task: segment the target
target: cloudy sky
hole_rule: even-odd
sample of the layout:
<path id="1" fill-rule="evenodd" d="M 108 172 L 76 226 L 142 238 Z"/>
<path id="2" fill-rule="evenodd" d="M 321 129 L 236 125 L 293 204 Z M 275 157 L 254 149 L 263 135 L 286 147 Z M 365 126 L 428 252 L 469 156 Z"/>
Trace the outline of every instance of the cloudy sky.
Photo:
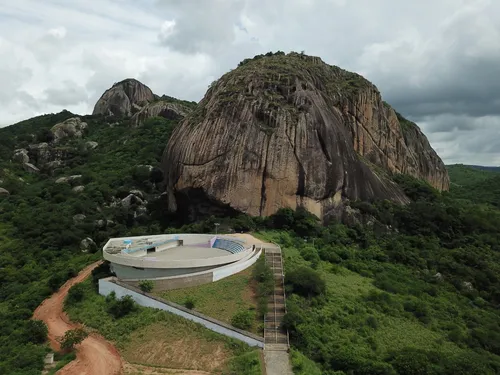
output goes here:
<path id="1" fill-rule="evenodd" d="M 490 0 L 257 0 L 0 0 L 0 127 L 43 113 L 58 112 L 63 109 L 82 114 L 90 113 L 98 97 L 115 82 L 131 77 L 138 79 L 152 88 L 154 92 L 196 101 L 200 100 L 210 83 L 245 58 L 272 50 L 301 51 L 321 57 L 324 61 L 360 73 L 377 85 L 384 98 L 400 112 L 419 124 L 446 163 L 472 163 L 486 165 L 500 165 L 500 0 Z"/>

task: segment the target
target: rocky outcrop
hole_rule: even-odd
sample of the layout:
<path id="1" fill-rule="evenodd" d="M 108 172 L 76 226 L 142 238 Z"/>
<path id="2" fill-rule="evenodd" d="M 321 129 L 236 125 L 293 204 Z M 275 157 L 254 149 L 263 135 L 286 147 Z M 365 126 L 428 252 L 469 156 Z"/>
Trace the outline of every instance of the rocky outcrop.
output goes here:
<path id="1" fill-rule="evenodd" d="M 66 139 L 71 138 L 82 138 L 83 136 L 84 130 L 88 127 L 87 123 L 83 122 L 79 117 L 75 117 L 66 120 L 53 126 L 51 129 L 53 136 L 53 142 L 58 143 Z"/>
<path id="2" fill-rule="evenodd" d="M 133 204 L 134 205 L 140 206 L 145 204 L 148 202 L 146 202 L 138 196 L 132 193 L 126 197 L 121 200 L 121 205 L 126 208 L 130 208 Z"/>
<path id="3" fill-rule="evenodd" d="M 56 184 L 69 183 L 73 183 L 82 179 L 82 175 L 71 175 L 73 176 L 66 177 L 62 177 L 58 178 L 55 182 Z"/>
<path id="4" fill-rule="evenodd" d="M 321 218 L 337 215 L 345 200 L 357 200 L 388 199 L 402 203 L 409 201 L 398 186 L 387 177 L 392 173 L 406 173 L 426 180 L 438 189 L 447 189 L 449 183 L 445 166 L 416 125 L 404 129 L 394 110 L 384 103 L 376 87 L 360 76 L 326 64 L 318 58 L 293 53 L 285 56 L 273 56 L 251 61 L 225 75 L 211 87 L 195 111 L 176 128 L 166 148 L 162 162 L 166 177 L 169 209 L 175 211 L 181 205 L 192 211 L 195 204 L 230 208 L 253 215 L 268 216 L 282 207 L 303 207 Z"/>
<path id="5" fill-rule="evenodd" d="M 95 242 L 89 237 L 88 237 L 84 239 L 83 239 L 80 244 L 80 248 L 82 251 L 83 252 L 94 252 L 97 250 L 97 246 Z"/>
<path id="6" fill-rule="evenodd" d="M 143 124 L 146 119 L 153 117 L 163 117 L 169 120 L 179 120 L 183 118 L 188 115 L 192 110 L 188 107 L 179 103 L 170 102 L 168 101 L 161 100 L 156 102 L 148 104 L 144 107 L 132 117 L 131 122 L 133 126 L 139 126 Z"/>
<path id="7" fill-rule="evenodd" d="M 23 169 L 27 172 L 32 174 L 36 174 L 40 172 L 40 170 L 34 165 L 30 163 L 23 163 Z"/>
<path id="8" fill-rule="evenodd" d="M 73 216 L 73 222 L 76 224 L 80 224 L 84 222 L 86 218 L 86 215 L 82 214 L 77 214 Z"/>
<path id="9" fill-rule="evenodd" d="M 98 143 L 94 141 L 89 141 L 85 143 L 85 146 L 87 150 L 93 150 L 97 148 L 98 147 Z"/>
<path id="10" fill-rule="evenodd" d="M 25 149 L 15 149 L 14 152 L 12 159 L 15 162 L 23 164 L 23 163 L 27 163 L 31 160 L 30 159 L 28 155 L 28 151 Z"/>
<path id="11" fill-rule="evenodd" d="M 134 79 L 126 79 L 126 80 L 116 83 L 102 95 L 96 104 L 93 111 L 93 115 L 126 116 L 130 116 L 135 113 L 138 112 L 149 103 L 155 101 L 155 96 L 149 87 Z"/>
<path id="12" fill-rule="evenodd" d="M 5 196 L 10 195 L 10 192 L 9 191 L 5 189 L 0 187 L 0 196 Z"/>
<path id="13" fill-rule="evenodd" d="M 63 165 L 64 161 L 72 157 L 75 152 L 75 150 L 69 147 L 59 147 L 51 145 L 47 143 L 43 142 L 43 143 L 28 145 L 28 154 L 30 161 L 38 167 L 38 168 L 51 171 Z"/>

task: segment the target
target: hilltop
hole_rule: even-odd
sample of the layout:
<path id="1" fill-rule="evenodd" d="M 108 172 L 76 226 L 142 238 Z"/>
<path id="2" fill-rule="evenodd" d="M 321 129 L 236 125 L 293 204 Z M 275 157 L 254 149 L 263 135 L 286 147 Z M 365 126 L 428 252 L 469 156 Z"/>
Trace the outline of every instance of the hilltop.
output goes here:
<path id="1" fill-rule="evenodd" d="M 165 171 L 169 206 L 170 211 L 189 212 L 215 212 L 225 207 L 254 216 L 268 216 L 285 207 L 303 207 L 322 219 L 338 218 L 346 200 L 362 200 L 387 199 L 401 203 L 407 202 L 405 195 L 390 179 L 392 174 L 406 174 L 426 181 L 439 190 L 448 190 L 449 180 L 445 166 L 417 125 L 405 119 L 384 102 L 377 88 L 361 76 L 324 63 L 320 58 L 296 53 L 285 54 L 280 51 L 245 60 L 236 68 L 213 83 L 194 112 L 186 117 L 174 132 L 166 149 L 162 164 Z"/>

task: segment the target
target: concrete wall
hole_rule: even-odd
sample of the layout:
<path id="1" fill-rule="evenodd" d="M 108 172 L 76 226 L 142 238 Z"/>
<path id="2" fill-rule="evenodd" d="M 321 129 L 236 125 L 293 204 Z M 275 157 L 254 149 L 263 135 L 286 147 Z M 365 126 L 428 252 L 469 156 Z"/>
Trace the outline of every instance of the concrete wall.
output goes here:
<path id="1" fill-rule="evenodd" d="M 257 260 L 261 253 L 261 249 L 257 249 L 250 253 L 239 262 L 209 270 L 185 275 L 181 275 L 154 279 L 154 291 L 161 291 L 177 289 L 195 286 L 213 282 L 232 275 L 241 271 L 253 265 Z M 124 280 L 120 277 L 118 278 L 124 283 L 138 288 L 139 282 L 146 278 L 132 279 L 128 279 Z M 110 264 L 113 270 L 118 265 Z M 121 276 L 118 273 L 117 276 Z"/>
<path id="2" fill-rule="evenodd" d="M 154 291 L 164 291 L 196 286 L 205 284 L 213 282 L 213 272 L 206 272 L 206 273 L 190 275 L 181 277 L 177 277 L 160 279 L 153 280 L 154 284 Z M 120 280 L 125 284 L 130 285 L 135 287 L 139 287 L 140 280 Z"/>
<path id="3" fill-rule="evenodd" d="M 242 271 L 252 265 L 257 261 L 261 254 L 261 249 L 255 255 L 253 254 L 242 261 L 218 268 L 213 271 L 213 281 L 217 281 L 224 278 Z"/>
<path id="4" fill-rule="evenodd" d="M 156 258 L 153 253 L 146 257 L 138 257 L 121 254 L 110 254 L 103 250 L 103 258 L 113 263 L 128 266 L 144 268 L 188 268 L 195 267 L 193 268 L 222 265 L 238 261 L 245 257 L 252 252 L 252 248 L 248 249 L 235 254 L 227 253 L 229 255 L 199 259 L 164 260 L 160 258 Z"/>
<path id="5" fill-rule="evenodd" d="M 120 279 L 142 279 L 140 280 L 149 279 L 164 278 L 168 277 L 191 274 L 215 269 L 214 266 L 203 267 L 193 268 L 147 268 L 141 269 L 128 266 L 124 266 L 116 263 L 111 263 L 112 270 L 116 275 Z"/>
<path id="6" fill-rule="evenodd" d="M 126 295 L 130 295 L 135 302 L 142 306 L 155 308 L 170 312 L 177 315 L 200 324 L 209 329 L 218 333 L 244 342 L 251 346 L 264 347 L 264 339 L 249 332 L 243 331 L 209 317 L 160 298 L 143 292 L 136 288 L 127 285 L 118 281 L 114 278 L 99 279 L 99 294 L 106 296 L 114 291 L 118 299 Z"/>

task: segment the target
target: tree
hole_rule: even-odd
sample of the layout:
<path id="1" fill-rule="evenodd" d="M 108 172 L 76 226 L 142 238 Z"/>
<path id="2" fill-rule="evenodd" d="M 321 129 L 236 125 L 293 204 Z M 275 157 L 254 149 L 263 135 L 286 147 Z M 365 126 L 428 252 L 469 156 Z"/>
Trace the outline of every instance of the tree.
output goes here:
<path id="1" fill-rule="evenodd" d="M 66 331 L 63 337 L 59 339 L 61 347 L 61 349 L 70 351 L 74 349 L 78 345 L 86 338 L 88 337 L 88 332 L 81 328 L 77 328 L 75 329 Z"/>
<path id="2" fill-rule="evenodd" d="M 116 320 L 128 314 L 136 309 L 135 303 L 131 296 L 127 295 L 120 299 L 112 301 L 111 302 L 108 307 L 108 311 Z"/>
<path id="3" fill-rule="evenodd" d="M 299 267 L 286 274 L 285 279 L 286 283 L 292 291 L 298 294 L 309 298 L 323 294 L 326 292 L 326 281 L 322 278 L 318 272 L 310 268 L 303 266 Z"/>
<path id="4" fill-rule="evenodd" d="M 26 324 L 26 328 L 27 340 L 31 342 L 36 344 L 40 344 L 44 343 L 47 339 L 48 334 L 48 330 L 47 326 L 43 321 L 39 320 L 28 320 Z"/>
<path id="5" fill-rule="evenodd" d="M 85 293 L 85 289 L 83 285 L 84 284 L 74 284 L 69 290 L 66 299 L 65 303 L 69 305 L 82 301 Z"/>

